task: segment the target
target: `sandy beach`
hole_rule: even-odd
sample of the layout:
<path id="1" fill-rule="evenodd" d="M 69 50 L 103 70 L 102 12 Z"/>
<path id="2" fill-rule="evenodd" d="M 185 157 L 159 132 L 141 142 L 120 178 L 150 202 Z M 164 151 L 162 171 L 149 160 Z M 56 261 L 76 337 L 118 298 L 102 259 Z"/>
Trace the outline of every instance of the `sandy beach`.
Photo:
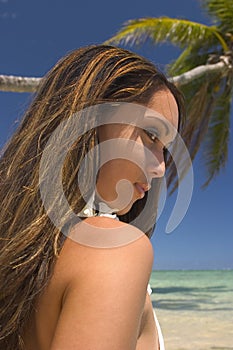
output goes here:
<path id="1" fill-rule="evenodd" d="M 215 311 L 213 312 L 208 312 L 198 313 L 190 311 L 177 311 L 155 310 L 161 326 L 164 338 L 166 350 L 233 350 L 233 313 L 227 313 L 224 319 L 222 314 Z"/>
<path id="2" fill-rule="evenodd" d="M 233 271 L 158 271 L 152 273 L 151 284 L 153 292 L 151 296 L 152 303 L 154 308 L 162 330 L 164 338 L 166 350 L 233 350 Z"/>

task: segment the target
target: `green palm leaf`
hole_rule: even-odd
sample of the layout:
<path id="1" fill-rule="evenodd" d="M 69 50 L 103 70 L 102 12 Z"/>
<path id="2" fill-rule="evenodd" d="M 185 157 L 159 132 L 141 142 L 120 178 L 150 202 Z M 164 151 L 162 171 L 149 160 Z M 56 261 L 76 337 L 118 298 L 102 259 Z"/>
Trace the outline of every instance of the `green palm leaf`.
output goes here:
<path id="1" fill-rule="evenodd" d="M 221 32 L 225 33 L 229 33 L 233 34 L 233 1 L 231 0 L 206 0 L 203 4 L 203 6 L 213 18 L 217 26 Z"/>
<path id="2" fill-rule="evenodd" d="M 206 105 L 211 103 L 210 97 L 207 93 L 208 88 L 208 84 L 206 83 L 201 85 L 200 89 L 195 92 L 192 99 L 193 113 L 190 113 L 191 107 L 187 116 L 187 120 L 185 128 L 181 133 L 182 138 L 185 143 L 187 148 L 189 149 L 189 153 L 192 160 L 195 158 L 196 153 L 203 138 L 206 130 L 206 126 L 208 125 L 209 113 L 203 118 L 204 111 L 206 111 Z M 176 169 L 171 167 L 170 167 L 168 171 L 167 178 L 168 185 L 171 189 L 171 194 L 176 189 L 178 185 L 176 175 Z M 179 158 L 178 157 L 179 161 L 175 164 L 180 170 L 181 175 L 179 181 L 183 178 L 188 170 L 186 160 L 183 156 Z M 180 154 L 180 150 L 175 143 L 173 153 L 177 153 Z M 199 127 L 202 126 L 202 128 Z"/>
<path id="3" fill-rule="evenodd" d="M 232 98 L 233 86 L 232 88 L 233 76 L 224 79 L 225 86 L 223 92 L 220 93 L 218 97 L 215 101 L 215 108 L 213 112 L 211 117 L 203 153 L 208 173 L 208 178 L 204 185 L 206 187 L 209 183 L 219 172 L 225 165 L 227 160 L 228 154 L 228 147 L 230 136 L 230 113 Z"/>
<path id="4" fill-rule="evenodd" d="M 191 45 L 195 45 L 197 42 L 202 43 L 208 42 L 209 43 L 216 44 L 220 43 L 226 51 L 228 49 L 227 45 L 218 31 L 215 26 L 208 26 L 198 23 L 182 19 L 177 19 L 165 17 L 159 18 L 146 18 L 131 20 L 125 24 L 121 30 L 113 37 L 105 42 L 107 44 L 115 43 L 114 44 L 138 45 L 144 43 L 148 38 L 154 43 L 169 41 L 173 44 L 183 48 Z"/>
<path id="5" fill-rule="evenodd" d="M 212 74 L 207 77 L 202 77 L 193 82 L 181 87 L 182 90 L 185 97 L 187 108 L 187 120 L 184 129 L 180 133 L 189 151 L 191 158 L 193 161 L 206 135 L 213 112 L 216 105 L 215 90 L 218 89 L 222 79 L 221 74 L 217 74 Z M 170 166 L 167 176 L 168 185 L 171 189 L 170 193 L 173 193 L 177 186 L 176 169 Z M 175 165 L 179 167 L 181 173 L 180 181 L 184 177 L 188 169 L 186 160 L 181 157 L 179 163 Z M 211 154 L 206 154 L 205 160 L 207 165 L 212 159 Z M 211 177 L 214 170 L 214 163 L 213 165 L 213 169 L 207 168 L 208 172 L 208 179 Z M 180 152 L 179 148 L 176 151 L 176 145 L 172 152 Z M 213 141 L 210 134 L 208 139 Z"/>
<path id="6" fill-rule="evenodd" d="M 167 71 L 170 76 L 174 76 L 179 75 L 192 69 L 198 66 L 205 64 L 212 53 L 208 50 L 200 52 L 199 48 L 188 46 L 175 61 L 167 65 Z"/>

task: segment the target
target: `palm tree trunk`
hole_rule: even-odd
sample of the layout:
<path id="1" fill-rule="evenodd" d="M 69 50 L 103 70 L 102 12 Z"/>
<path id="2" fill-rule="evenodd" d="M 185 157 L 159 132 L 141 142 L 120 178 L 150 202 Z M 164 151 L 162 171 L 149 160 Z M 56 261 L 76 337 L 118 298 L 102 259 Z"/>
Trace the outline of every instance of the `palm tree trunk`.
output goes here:
<path id="1" fill-rule="evenodd" d="M 225 76 L 230 68 L 232 69 L 231 65 L 230 64 L 227 59 L 214 64 L 209 64 L 203 65 L 193 68 L 193 69 L 182 74 L 174 77 L 170 79 L 172 82 L 178 86 L 182 86 L 187 84 L 194 80 L 204 76 L 204 75 L 208 76 L 210 74 L 217 73 L 221 73 L 221 76 Z"/>
<path id="2" fill-rule="evenodd" d="M 231 63 L 228 56 L 222 56 L 220 61 L 218 63 L 202 65 L 195 68 L 178 76 L 170 78 L 170 80 L 178 86 L 182 86 L 196 79 L 206 75 L 219 72 L 222 76 L 226 75 L 228 70 L 233 68 L 232 67 Z M 31 93 L 36 91 L 41 80 L 41 78 L 27 77 L 0 75 L 0 91 L 17 92 L 26 92 Z"/>
<path id="3" fill-rule="evenodd" d="M 27 77 L 14 76 L 10 75 L 11 76 L 4 75 L 0 75 L 0 90 L 2 91 L 15 92 L 27 92 L 31 93 L 36 91 L 41 80 L 41 78 Z"/>

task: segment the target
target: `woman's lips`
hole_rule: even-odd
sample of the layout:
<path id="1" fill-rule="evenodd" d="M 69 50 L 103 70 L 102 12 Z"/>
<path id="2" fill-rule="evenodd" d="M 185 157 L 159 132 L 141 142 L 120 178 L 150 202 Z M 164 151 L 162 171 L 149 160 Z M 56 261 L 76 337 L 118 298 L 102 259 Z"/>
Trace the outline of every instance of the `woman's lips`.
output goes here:
<path id="1" fill-rule="evenodd" d="M 135 186 L 140 196 L 140 198 L 143 198 L 145 194 L 145 192 L 149 190 L 150 186 L 150 185 L 145 184 L 135 183 Z"/>

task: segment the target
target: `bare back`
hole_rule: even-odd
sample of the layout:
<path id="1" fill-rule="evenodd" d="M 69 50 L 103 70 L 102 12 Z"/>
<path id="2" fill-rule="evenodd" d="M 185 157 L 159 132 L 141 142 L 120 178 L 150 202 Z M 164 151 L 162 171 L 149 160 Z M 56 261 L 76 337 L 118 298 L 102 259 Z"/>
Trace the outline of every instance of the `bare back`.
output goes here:
<path id="1" fill-rule="evenodd" d="M 109 249 L 94 248 L 79 244 L 68 238 L 65 242 L 60 255 L 56 262 L 52 277 L 47 287 L 37 300 L 32 317 L 25 329 L 24 339 L 27 350 L 84 349 L 88 348 L 97 350 L 118 349 L 133 350 L 138 349 L 143 341 L 143 329 L 148 330 L 143 324 L 145 320 L 144 310 L 148 309 L 149 301 L 146 297 L 146 290 L 152 268 L 153 258 L 153 250 L 149 239 L 144 235 L 128 245 Z M 99 227 L 103 226 L 119 228 L 127 225 L 129 230 L 134 229 L 130 225 L 108 218 L 88 218 L 87 222 Z M 156 334 L 154 333 L 152 342 L 157 343 Z M 74 229 L 80 231 L 81 227 L 77 225 Z"/>

